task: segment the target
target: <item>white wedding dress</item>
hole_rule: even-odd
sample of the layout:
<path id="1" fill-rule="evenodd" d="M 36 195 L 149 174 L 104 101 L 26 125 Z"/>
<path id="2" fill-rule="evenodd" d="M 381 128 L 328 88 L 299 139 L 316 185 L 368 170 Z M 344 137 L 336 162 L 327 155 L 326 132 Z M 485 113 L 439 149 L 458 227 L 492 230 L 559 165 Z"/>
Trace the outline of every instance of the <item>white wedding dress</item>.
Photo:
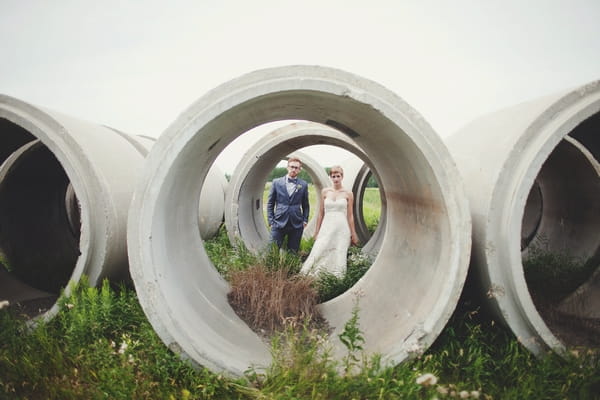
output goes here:
<path id="1" fill-rule="evenodd" d="M 317 276 L 322 272 L 327 272 L 333 274 L 338 277 L 342 277 L 346 272 L 347 251 L 351 240 L 351 234 L 347 219 L 347 198 L 339 198 L 334 200 L 327 198 L 324 201 L 324 217 L 317 238 L 314 243 L 312 250 L 302 267 L 300 272 L 308 275 Z"/>

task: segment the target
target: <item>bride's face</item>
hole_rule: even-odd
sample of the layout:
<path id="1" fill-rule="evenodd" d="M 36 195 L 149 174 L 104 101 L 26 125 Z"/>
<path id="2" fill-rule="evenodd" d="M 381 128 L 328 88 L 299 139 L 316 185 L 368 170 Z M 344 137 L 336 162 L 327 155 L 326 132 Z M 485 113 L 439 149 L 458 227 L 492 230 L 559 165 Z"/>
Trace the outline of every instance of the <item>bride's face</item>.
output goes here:
<path id="1" fill-rule="evenodd" d="M 330 175 L 331 182 L 332 180 L 333 185 L 341 185 L 343 179 L 343 175 L 342 174 L 338 172 L 335 172 Z"/>

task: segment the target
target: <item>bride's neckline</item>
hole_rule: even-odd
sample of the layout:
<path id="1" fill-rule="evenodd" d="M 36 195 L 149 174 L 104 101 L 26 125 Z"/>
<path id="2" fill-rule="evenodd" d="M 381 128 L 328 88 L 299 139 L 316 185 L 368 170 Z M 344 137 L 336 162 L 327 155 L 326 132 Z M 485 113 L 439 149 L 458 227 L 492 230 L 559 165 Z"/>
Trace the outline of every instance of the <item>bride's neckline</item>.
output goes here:
<path id="1" fill-rule="evenodd" d="M 339 199 L 347 200 L 347 198 L 345 197 L 337 197 L 333 198 L 329 197 L 326 197 L 326 200 L 330 200 L 335 202 L 336 201 Z"/>

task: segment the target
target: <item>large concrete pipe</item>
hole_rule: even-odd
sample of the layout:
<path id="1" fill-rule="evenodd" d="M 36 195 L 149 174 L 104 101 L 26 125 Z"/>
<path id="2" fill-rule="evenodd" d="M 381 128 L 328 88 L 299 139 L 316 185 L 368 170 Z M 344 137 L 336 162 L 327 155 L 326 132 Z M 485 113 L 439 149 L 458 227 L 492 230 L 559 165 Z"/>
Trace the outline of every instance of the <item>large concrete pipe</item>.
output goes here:
<path id="1" fill-rule="evenodd" d="M 376 255 L 383 239 L 383 234 L 385 230 L 386 214 L 386 208 L 384 188 L 379 184 L 380 199 L 381 197 L 380 218 L 377 227 L 373 233 L 369 232 L 365 219 L 363 207 L 365 192 L 369 180 L 371 176 L 375 175 L 371 170 L 368 165 L 361 160 L 356 158 L 352 158 L 340 163 L 344 171 L 344 182 L 352 191 L 355 199 L 353 212 L 357 234 L 361 243 L 363 243 L 362 252 L 372 255 Z"/>
<path id="2" fill-rule="evenodd" d="M 588 144 L 598 143 L 600 96 L 599 81 L 588 85 L 517 105 L 479 118 L 451 136 L 446 141 L 466 181 L 473 220 L 473 272 L 498 318 L 509 326 L 520 341 L 534 353 L 541 354 L 551 348 L 561 353 L 565 344 L 550 329 L 534 305 L 524 274 L 522 258 L 532 244 L 542 240 L 549 251 L 558 253 L 567 251 L 574 257 L 590 257 L 597 254 L 599 245 L 600 211 L 598 174 L 591 154 L 566 135 L 577 137 L 581 127 L 589 129 L 591 123 L 595 124 L 596 136 L 586 136 Z"/>
<path id="3" fill-rule="evenodd" d="M 109 128 L 80 121 L 53 111 L 46 110 L 7 96 L 0 96 L 0 146 L 2 158 L 0 172 L 0 250 L 5 266 L 0 266 L 0 299 L 20 304 L 29 315 L 40 314 L 48 318 L 53 316 L 57 310 L 55 302 L 61 288 L 68 288 L 68 281 L 77 281 L 85 274 L 93 286 L 104 278 L 122 279 L 128 276 L 128 263 L 126 251 L 126 217 L 135 181 L 151 144 L 147 139 L 133 137 Z"/>
<path id="4" fill-rule="evenodd" d="M 306 120 L 329 125 L 351 137 L 369 157 L 385 189 L 388 221 L 380 250 L 371 267 L 353 289 L 319 306 L 332 330 L 329 340 L 337 358 L 345 355 L 345 348 L 337 337 L 351 316 L 355 298 L 360 295 L 359 316 L 367 353 L 381 353 L 384 363 L 398 363 L 430 346 L 443 328 L 456 306 L 466 275 L 470 252 L 471 224 L 467 201 L 460 175 L 444 144 L 420 115 L 399 97 L 376 83 L 339 70 L 315 66 L 292 66 L 255 71 L 216 88 L 191 105 L 160 137 L 151 152 L 133 199 L 128 226 L 128 239 L 131 271 L 141 304 L 154 328 L 165 343 L 183 356 L 217 371 L 241 376 L 249 366 L 267 366 L 271 359 L 268 345 L 238 317 L 227 301 L 228 284 L 215 269 L 203 248 L 201 239 L 189 216 L 195 212 L 196 203 L 189 200 L 197 197 L 209 167 L 222 150 L 237 137 L 252 128 L 273 121 Z"/>
<path id="5" fill-rule="evenodd" d="M 243 241 L 247 248 L 255 250 L 262 249 L 269 243 L 270 234 L 265 224 L 263 208 L 263 196 L 265 184 L 268 176 L 278 162 L 294 151 L 302 161 L 304 170 L 310 175 L 318 194 L 324 188 L 332 185 L 322 162 L 318 162 L 306 154 L 297 150 L 307 146 L 318 144 L 325 144 L 334 145 L 359 154 L 364 158 L 366 157 L 353 141 L 340 132 L 327 126 L 310 122 L 299 122 L 290 124 L 275 130 L 259 139 L 243 156 L 232 175 L 226 199 L 225 220 L 230 240 L 234 244 L 238 239 Z M 316 218 L 311 218 L 305 230 L 305 237 L 312 236 L 315 230 Z M 317 195 L 317 204 L 311 204 L 315 215 L 320 203 L 321 197 Z"/>

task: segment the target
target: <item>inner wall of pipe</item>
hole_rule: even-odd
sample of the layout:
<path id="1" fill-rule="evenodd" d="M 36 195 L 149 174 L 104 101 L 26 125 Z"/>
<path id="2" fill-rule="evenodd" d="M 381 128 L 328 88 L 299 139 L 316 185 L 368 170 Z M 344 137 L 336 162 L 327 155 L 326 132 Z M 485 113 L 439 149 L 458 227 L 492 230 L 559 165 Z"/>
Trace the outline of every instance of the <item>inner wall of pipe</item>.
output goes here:
<path id="1" fill-rule="evenodd" d="M 583 145 L 566 136 L 553 151 L 543 165 L 536 179 L 528 198 L 523 219 L 523 231 L 529 231 L 532 237 L 523 252 L 523 258 L 528 257 L 529 249 L 534 248 L 568 256 L 585 261 L 597 254 L 600 248 L 600 237 L 597 232 L 600 227 L 600 181 L 598 163 Z"/>
<path id="2" fill-rule="evenodd" d="M 6 270 L 2 271 L 3 276 L 0 283 L 0 297 L 12 303 L 23 302 L 44 298 L 56 298 L 69 279 L 79 254 L 79 236 L 80 224 L 78 211 L 67 209 L 74 204 L 67 205 L 67 201 L 77 202 L 64 169 L 49 149 L 22 128 L 2 118 L 0 125 L 3 129 L 3 138 L 9 138 L 7 147 L 13 150 L 3 161 L 0 168 L 0 249 Z M 77 224 L 69 222 L 69 215 L 77 220 Z M 27 143 L 15 149 L 16 143 Z M 38 303 L 39 308 L 46 308 Z"/>
<path id="3" fill-rule="evenodd" d="M 239 372 L 260 361 L 269 363 L 269 352 L 264 343 L 235 314 L 227 302 L 228 285 L 209 262 L 195 227 L 188 221 L 197 204 L 188 200 L 196 198 L 202 181 L 197 175 L 207 170 L 223 148 L 242 133 L 255 126 L 276 120 L 299 119 L 319 122 L 333 121 L 338 125 L 349 127 L 357 136 L 352 138 L 369 154 L 384 186 L 389 220 L 380 252 L 369 271 L 357 285 L 358 292 L 367 293 L 360 300 L 361 325 L 369 352 L 381 352 L 397 363 L 408 355 L 403 347 L 407 339 L 433 341 L 429 334 L 448 303 L 447 297 L 449 280 L 447 269 L 456 267 L 457 256 L 452 237 L 449 214 L 438 178 L 422 151 L 406 133 L 372 106 L 355 100 L 349 96 L 336 96 L 328 93 L 291 90 L 254 98 L 222 113 L 193 133 L 169 166 L 154 182 L 162 182 L 157 189 L 156 200 L 148 211 L 152 216 L 151 226 L 153 271 L 160 276 L 160 300 L 152 295 L 153 305 L 168 314 L 168 318 L 177 324 L 177 329 L 169 329 L 169 336 L 184 347 L 187 354 L 219 369 Z M 348 292 L 321 306 L 322 312 L 338 333 L 351 315 L 355 294 Z M 341 354 L 343 347 L 334 341 L 334 348 Z M 170 326 L 168 322 L 157 330 L 161 333 Z"/>

